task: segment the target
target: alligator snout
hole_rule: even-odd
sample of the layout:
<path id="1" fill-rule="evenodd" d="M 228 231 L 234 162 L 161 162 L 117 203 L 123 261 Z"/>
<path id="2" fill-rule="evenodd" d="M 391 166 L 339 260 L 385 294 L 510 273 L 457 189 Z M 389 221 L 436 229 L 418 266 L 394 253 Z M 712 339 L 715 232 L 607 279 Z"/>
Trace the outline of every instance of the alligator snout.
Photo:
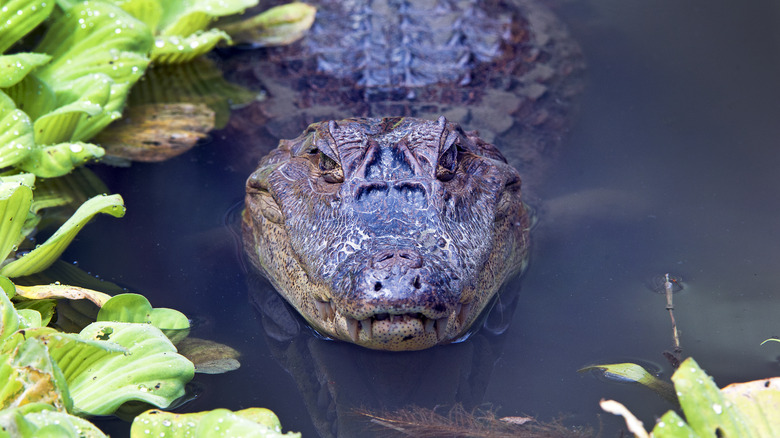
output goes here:
<path id="1" fill-rule="evenodd" d="M 414 249 L 387 249 L 378 252 L 371 258 L 370 265 L 373 269 L 388 271 L 408 270 L 408 268 L 418 268 L 422 267 L 422 255 Z"/>
<path id="2" fill-rule="evenodd" d="M 448 269 L 435 260 L 427 260 L 420 251 L 414 248 L 383 248 L 364 255 L 355 255 L 361 259 L 350 268 L 351 287 L 341 288 L 342 292 L 335 297 L 336 305 L 347 315 L 358 320 L 384 315 L 418 315 L 434 319 L 442 318 L 454 310 L 459 297 L 457 278 L 450 274 Z"/>

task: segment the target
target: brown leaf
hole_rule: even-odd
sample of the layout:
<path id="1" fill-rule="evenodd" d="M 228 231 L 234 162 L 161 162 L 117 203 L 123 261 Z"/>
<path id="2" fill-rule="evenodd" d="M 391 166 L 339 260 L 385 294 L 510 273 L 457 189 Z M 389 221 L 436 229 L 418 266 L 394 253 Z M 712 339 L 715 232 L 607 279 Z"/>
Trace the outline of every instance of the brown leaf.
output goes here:
<path id="1" fill-rule="evenodd" d="M 16 294 L 27 299 L 36 299 L 59 298 L 74 300 L 88 299 L 100 307 L 112 297 L 107 294 L 89 289 L 74 286 L 64 285 L 52 284 L 50 285 L 26 286 L 16 285 Z"/>
<path id="2" fill-rule="evenodd" d="M 151 162 L 163 161 L 188 151 L 214 127 L 215 112 L 204 104 L 180 103 L 162 104 L 158 103 L 133 106 L 128 107 L 120 120 L 111 125 L 92 140 L 105 148 L 107 155 L 136 161 Z"/>
<path id="3" fill-rule="evenodd" d="M 240 353 L 236 350 L 226 345 L 208 340 L 196 338 L 187 338 L 177 344 L 178 352 L 189 359 L 195 366 L 196 372 L 207 374 L 218 374 L 234 370 L 240 367 L 239 361 Z"/>

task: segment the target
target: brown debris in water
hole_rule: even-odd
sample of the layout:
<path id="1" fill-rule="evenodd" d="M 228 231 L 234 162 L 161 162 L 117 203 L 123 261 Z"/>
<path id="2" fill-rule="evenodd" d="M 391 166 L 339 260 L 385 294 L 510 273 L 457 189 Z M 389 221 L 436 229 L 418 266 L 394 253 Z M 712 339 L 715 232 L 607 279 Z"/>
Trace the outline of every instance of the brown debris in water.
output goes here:
<path id="1" fill-rule="evenodd" d="M 431 409 L 416 407 L 405 408 L 392 412 L 377 413 L 366 410 L 357 410 L 357 414 L 369 418 L 372 424 L 383 428 L 386 436 L 410 436 L 424 438 L 442 437 L 487 438 L 580 438 L 597 436 L 590 427 L 566 427 L 560 418 L 547 423 L 540 423 L 532 417 L 497 417 L 494 411 L 487 409 L 475 409 L 469 413 L 461 404 L 457 404 L 444 414 Z"/>
<path id="2" fill-rule="evenodd" d="M 127 107 L 123 119 L 114 123 L 96 137 L 95 141 L 105 148 L 108 155 L 134 161 L 151 162 L 163 161 L 188 151 L 214 127 L 216 113 L 204 104 L 180 103 L 155 103 Z"/>

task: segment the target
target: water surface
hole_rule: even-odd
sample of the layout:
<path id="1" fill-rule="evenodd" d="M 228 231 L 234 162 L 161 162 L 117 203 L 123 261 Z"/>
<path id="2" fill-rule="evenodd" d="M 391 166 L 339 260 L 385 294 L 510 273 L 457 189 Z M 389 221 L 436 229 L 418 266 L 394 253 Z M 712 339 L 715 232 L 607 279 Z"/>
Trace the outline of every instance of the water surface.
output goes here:
<path id="1" fill-rule="evenodd" d="M 598 426 L 598 399 L 612 397 L 629 405 L 647 424 L 670 407 L 660 399 L 633 386 L 612 384 L 575 372 L 585 364 L 626 359 L 657 362 L 667 377 L 671 371 L 660 353 L 672 347 L 671 326 L 663 297 L 647 289 L 647 278 L 668 272 L 681 276 L 686 288 L 674 297 L 684 356 L 693 356 L 720 384 L 778 375 L 779 345 L 758 346 L 762 340 L 780 333 L 778 289 L 780 285 L 780 153 L 776 152 L 780 129 L 780 4 L 767 0 L 737 3 L 723 0 L 653 1 L 591 0 L 559 3 L 557 9 L 581 44 L 588 64 L 587 85 L 576 121 L 548 178 L 535 188 L 541 197 L 531 266 L 522 280 L 518 306 L 503 336 L 487 335 L 468 344 L 404 356 L 369 354 L 347 346 L 315 340 L 302 329 L 303 342 L 266 335 L 257 311 L 250 305 L 247 277 L 239 262 L 239 248 L 225 223 L 225 215 L 242 197 L 247 164 L 226 153 L 236 141 L 218 134 L 191 153 L 163 164 L 139 164 L 127 169 L 100 169 L 112 190 L 123 195 L 129 211 L 124 219 L 101 218 L 86 228 L 65 256 L 91 272 L 147 295 L 155 306 L 174 307 L 197 319 L 196 335 L 227 343 L 243 352 L 242 369 L 226 375 L 196 377 L 204 393 L 185 410 L 265 406 L 279 413 L 284 427 L 316 437 L 336 404 L 358 401 L 397 405 L 416 396 L 403 390 L 403 376 L 414 380 L 425 404 L 450 400 L 497 405 L 501 415 L 531 414 L 545 420 L 566 413 L 571 423 Z M 313 382 L 302 382 L 303 363 L 319 363 Z M 611 416 L 601 416 L 608 436 L 614 436 L 621 423 Z"/>

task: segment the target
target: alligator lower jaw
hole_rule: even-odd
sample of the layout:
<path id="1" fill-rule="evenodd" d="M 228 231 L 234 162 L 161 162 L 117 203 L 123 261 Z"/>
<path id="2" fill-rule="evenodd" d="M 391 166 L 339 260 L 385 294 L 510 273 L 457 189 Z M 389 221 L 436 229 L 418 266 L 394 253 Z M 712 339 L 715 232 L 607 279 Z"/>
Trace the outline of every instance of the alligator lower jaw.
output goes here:
<path id="1" fill-rule="evenodd" d="M 370 317 L 359 320 L 342 314 L 334 309 L 330 303 L 319 302 L 317 306 L 320 315 L 327 315 L 326 320 L 332 329 L 324 331 L 332 336 L 369 348 L 387 350 L 417 350 L 431 347 L 438 344 L 445 344 L 455 339 L 471 314 L 472 304 L 458 305 L 456 309 L 448 315 L 437 318 L 431 318 L 419 313 L 394 314 L 388 313 L 376 313 Z M 314 324 L 321 327 L 323 324 Z"/>

